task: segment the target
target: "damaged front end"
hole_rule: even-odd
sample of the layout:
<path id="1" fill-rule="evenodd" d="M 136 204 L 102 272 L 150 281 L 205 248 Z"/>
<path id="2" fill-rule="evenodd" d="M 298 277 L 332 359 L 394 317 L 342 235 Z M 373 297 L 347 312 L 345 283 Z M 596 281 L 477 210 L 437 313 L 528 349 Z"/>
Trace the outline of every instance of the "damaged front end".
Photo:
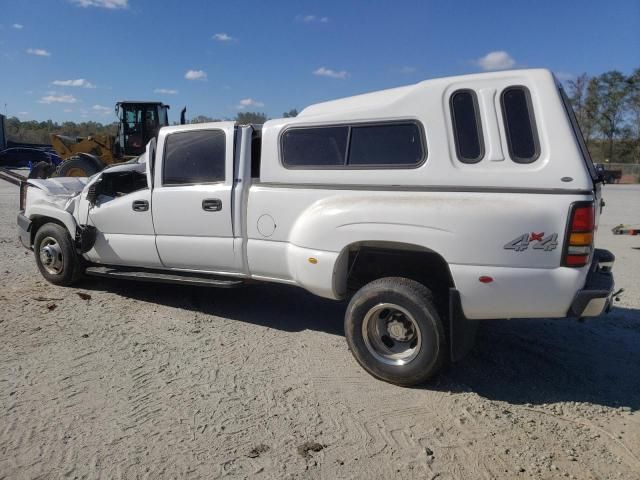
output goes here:
<path id="1" fill-rule="evenodd" d="M 96 234 L 94 226 L 82 225 L 78 218 L 78 212 L 81 194 L 87 185 L 92 183 L 95 178 L 63 177 L 50 179 L 29 179 L 21 184 L 20 199 L 20 210 L 17 220 L 19 237 L 24 247 L 31 249 L 33 244 L 35 231 L 44 223 L 53 221 L 65 226 L 74 240 L 75 246 L 79 253 L 84 253 L 90 250 L 95 242 Z"/>

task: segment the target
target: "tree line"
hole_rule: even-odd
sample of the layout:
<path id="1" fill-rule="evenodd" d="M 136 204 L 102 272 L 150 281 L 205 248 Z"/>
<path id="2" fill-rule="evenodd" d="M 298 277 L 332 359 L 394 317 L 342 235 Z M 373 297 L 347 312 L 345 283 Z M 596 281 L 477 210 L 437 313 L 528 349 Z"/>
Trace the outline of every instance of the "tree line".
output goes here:
<path id="1" fill-rule="evenodd" d="M 49 135 L 53 133 L 66 135 L 72 137 L 83 137 L 100 134 L 105 135 L 116 135 L 117 131 L 117 123 L 113 123 L 104 125 L 100 123 L 91 121 L 78 123 L 68 121 L 60 123 L 49 120 L 40 122 L 35 120 L 25 121 L 21 121 L 16 117 L 10 117 L 5 119 L 5 129 L 7 140 L 20 143 L 45 144 L 51 144 Z"/>
<path id="2" fill-rule="evenodd" d="M 567 94 L 594 162 L 640 163 L 640 67 L 628 76 L 614 70 L 595 76 L 590 76 L 585 73 L 565 83 Z M 103 124 L 96 122 L 67 122 L 59 123 L 49 120 L 44 122 L 32 121 L 21 121 L 15 117 L 10 117 L 5 121 L 7 138 L 15 142 L 49 144 L 49 133 L 56 133 L 76 137 L 83 137 L 95 134 L 115 135 L 117 131 L 117 123 Z M 240 123 L 263 123 L 269 118 L 262 112 L 239 112 L 234 119 Z M 190 123 L 201 123 L 221 120 L 202 115 L 191 118 Z M 295 109 L 283 113 L 283 117 L 295 117 L 299 112 Z"/>
<path id="3" fill-rule="evenodd" d="M 567 82 L 567 92 L 587 146 L 594 161 L 599 162 L 636 163 L 640 162 L 640 67 L 627 77 L 619 71 L 609 71 L 597 76 L 590 76 L 583 74 Z"/>
<path id="4" fill-rule="evenodd" d="M 35 120 L 21 121 L 16 116 L 5 118 L 5 128 L 7 140 L 18 143 L 41 144 L 50 145 L 50 134 L 59 134 L 74 137 L 85 137 L 93 135 L 117 135 L 118 122 L 106 124 L 92 121 L 76 123 L 69 121 L 60 123 L 49 120 L 40 122 Z M 256 112 L 239 112 L 234 119 L 240 123 L 245 124 L 251 123 L 262 124 L 269 120 L 264 113 Z M 224 120 L 201 115 L 192 118 L 188 123 L 203 123 Z M 283 113 L 283 117 L 295 117 L 299 113 L 295 108 Z"/>
<path id="5" fill-rule="evenodd" d="M 263 124 L 269 119 L 264 113 L 256 112 L 239 112 L 234 119 L 236 121 L 241 124 Z M 198 123 L 203 123 L 219 121 L 224 119 L 218 119 L 202 115 L 200 115 L 191 119 L 189 123 L 195 124 Z M 296 109 L 292 109 L 282 114 L 283 118 L 295 117 L 300 113 Z"/>

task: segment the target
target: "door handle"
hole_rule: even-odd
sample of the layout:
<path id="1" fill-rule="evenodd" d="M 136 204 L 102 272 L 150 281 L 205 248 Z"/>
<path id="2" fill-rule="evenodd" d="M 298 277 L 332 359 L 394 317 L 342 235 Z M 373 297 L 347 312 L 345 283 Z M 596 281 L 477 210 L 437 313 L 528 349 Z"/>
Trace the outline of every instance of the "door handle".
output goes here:
<path id="1" fill-rule="evenodd" d="M 136 200 L 132 202 L 132 209 L 137 212 L 143 212 L 148 210 L 149 208 L 149 202 L 145 200 Z"/>
<path id="2" fill-rule="evenodd" d="M 204 199 L 202 202 L 202 209 L 206 211 L 213 212 L 220 211 L 222 208 L 222 201 L 219 199 Z"/>

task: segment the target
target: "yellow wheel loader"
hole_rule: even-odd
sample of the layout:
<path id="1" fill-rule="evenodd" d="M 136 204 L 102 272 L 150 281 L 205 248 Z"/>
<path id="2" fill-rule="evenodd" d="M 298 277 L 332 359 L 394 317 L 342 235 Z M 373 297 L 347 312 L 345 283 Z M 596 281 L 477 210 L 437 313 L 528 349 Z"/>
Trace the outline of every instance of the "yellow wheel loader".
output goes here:
<path id="1" fill-rule="evenodd" d="M 50 176 L 88 177 L 100 171 L 107 166 L 116 163 L 127 161 L 143 153 L 148 142 L 157 135 L 160 128 L 168 125 L 168 111 L 170 107 L 159 102 L 141 101 L 123 101 L 116 103 L 115 111 L 119 121 L 117 136 L 103 135 L 97 135 L 76 138 L 55 134 L 50 134 L 51 144 L 63 161 L 57 168 L 44 162 L 35 165 L 29 177 L 44 178 Z M 185 122 L 185 108 L 181 113 L 181 123 Z"/>

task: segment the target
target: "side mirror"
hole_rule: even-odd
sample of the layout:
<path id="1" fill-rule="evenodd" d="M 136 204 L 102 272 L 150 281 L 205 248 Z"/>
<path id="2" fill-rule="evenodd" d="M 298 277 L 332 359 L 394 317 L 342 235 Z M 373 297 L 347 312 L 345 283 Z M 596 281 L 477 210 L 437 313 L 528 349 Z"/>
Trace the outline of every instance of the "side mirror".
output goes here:
<path id="1" fill-rule="evenodd" d="M 182 125 L 186 124 L 186 106 L 181 110 L 180 117 L 180 124 Z"/>
<path id="2" fill-rule="evenodd" d="M 96 204 L 97 199 L 101 192 L 102 177 L 94 182 L 88 189 L 86 196 L 86 198 L 90 205 L 92 206 Z"/>

